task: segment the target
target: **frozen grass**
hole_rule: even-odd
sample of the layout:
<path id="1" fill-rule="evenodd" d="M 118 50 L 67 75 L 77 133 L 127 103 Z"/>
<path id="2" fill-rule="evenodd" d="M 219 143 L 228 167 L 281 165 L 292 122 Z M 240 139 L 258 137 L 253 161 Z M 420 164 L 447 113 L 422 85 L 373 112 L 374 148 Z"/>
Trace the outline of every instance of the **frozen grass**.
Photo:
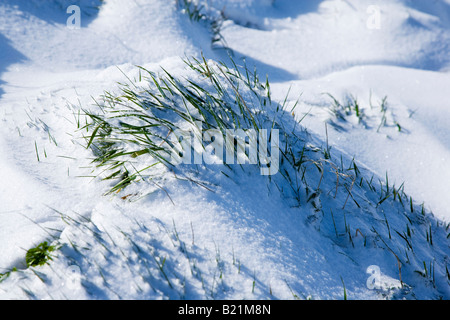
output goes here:
<path id="1" fill-rule="evenodd" d="M 25 260 L 26 268 L 28 269 L 34 267 L 38 267 L 43 266 L 50 263 L 53 259 L 56 252 L 59 248 L 55 245 L 50 245 L 46 240 L 35 247 L 30 249 L 26 251 Z M 0 283 L 9 277 L 11 273 L 19 271 L 18 267 L 13 267 L 11 270 L 4 273 L 0 273 Z"/>
<path id="2" fill-rule="evenodd" d="M 329 93 L 325 93 L 331 100 L 329 111 L 332 117 L 329 121 L 329 123 L 337 128 L 341 127 L 339 123 L 350 121 L 352 118 L 356 119 L 357 123 L 365 128 L 376 127 L 379 133 L 383 127 L 393 127 L 397 128 L 398 132 L 402 132 L 403 128 L 397 121 L 394 116 L 389 110 L 388 96 L 385 96 L 376 106 L 372 100 L 371 96 L 367 107 L 362 106 L 357 97 L 350 95 L 347 96 L 341 101 Z"/>
<path id="3" fill-rule="evenodd" d="M 89 292 L 89 299 L 175 299 L 225 299 L 228 295 L 233 293 L 246 297 L 257 297 L 260 293 L 256 290 L 257 280 L 254 274 L 248 270 L 238 257 L 229 255 L 222 257 L 221 248 L 217 245 L 213 253 L 194 243 L 194 229 L 192 239 L 184 240 L 178 233 L 176 223 L 170 229 L 157 221 L 147 220 L 148 226 L 136 219 L 129 217 L 131 223 L 127 226 L 120 226 L 110 222 L 111 229 L 82 216 L 73 217 L 57 212 L 67 226 L 60 239 L 54 241 L 50 247 L 46 242 L 28 251 L 27 256 L 33 257 L 26 269 L 14 269 L 0 275 L 0 282 L 19 282 L 10 290 L 20 292 L 27 299 L 73 299 L 74 294 L 84 291 Z M 227 278 L 240 278 L 243 285 L 237 293 L 227 285 Z M 36 292 L 29 288 L 36 287 L 36 282 L 43 288 Z M 52 282 L 60 283 L 57 291 L 52 288 Z M 123 281 L 128 281 L 132 279 L 126 286 L 125 291 Z"/>
<path id="4" fill-rule="evenodd" d="M 203 24 L 211 33 L 211 44 L 213 48 L 228 48 L 226 41 L 221 32 L 222 27 L 225 20 L 224 12 L 222 11 L 212 12 L 211 10 L 207 11 L 205 7 L 206 3 L 202 5 L 200 2 L 192 0 L 175 0 L 176 6 L 179 10 L 188 17 L 191 22 Z"/>
<path id="5" fill-rule="evenodd" d="M 307 214 L 306 221 L 315 227 L 317 231 L 343 247 L 351 260 L 356 262 L 370 252 L 385 252 L 385 258 L 396 265 L 400 288 L 392 287 L 398 296 L 414 297 L 414 286 L 418 285 L 417 274 L 437 292 L 444 292 L 449 283 L 448 269 L 445 257 L 449 226 L 438 221 L 404 192 L 403 184 L 399 187 L 390 184 L 388 174 L 384 179 L 369 178 L 368 172 L 361 170 L 354 159 L 349 162 L 335 157 L 328 146 L 324 148 L 315 146 L 305 130 L 284 109 L 283 105 L 271 101 L 269 81 L 260 82 L 257 73 L 236 65 L 230 68 L 222 64 L 211 61 L 191 59 L 185 61 L 191 77 L 179 80 L 163 69 L 161 76 L 142 68 L 137 80 L 121 86 L 121 94 L 116 96 L 106 92 L 102 103 L 98 103 L 100 113 L 85 112 L 90 120 L 82 129 L 86 131 L 86 146 L 93 150 L 96 169 L 104 170 L 98 175 L 104 179 L 117 181 L 110 191 L 117 194 L 132 183 L 154 183 L 159 186 L 160 180 L 170 171 L 181 177 L 190 170 L 189 166 L 182 169 L 170 165 L 167 156 L 174 141 L 168 139 L 170 133 L 180 128 L 195 127 L 200 121 L 206 129 L 211 128 L 219 130 L 225 138 L 228 129 L 279 129 L 281 160 L 279 174 L 266 180 L 274 198 L 278 194 L 303 214 Z M 161 275 L 170 288 L 171 283 L 164 271 L 167 257 L 154 258 Z M 342 110 L 362 115 L 356 100 Z M 355 240 L 362 236 L 363 244 L 357 251 Z M 240 166 L 241 170 L 253 172 L 250 166 Z M 223 272 L 218 262 L 219 280 Z M 228 177 L 225 165 L 220 171 Z M 345 298 L 349 295 L 343 281 Z M 335 108 L 342 105 L 335 100 Z M 211 281 L 216 284 L 216 273 Z M 205 186 L 198 182 L 196 186 Z"/>
<path id="6" fill-rule="evenodd" d="M 56 249 L 56 247 L 54 246 L 49 245 L 48 242 L 42 242 L 35 248 L 33 248 L 27 251 L 26 256 L 26 263 L 28 267 L 42 266 L 52 260 L 52 254 Z"/>
<path id="7" fill-rule="evenodd" d="M 97 168 L 104 170 L 106 180 L 119 179 L 118 183 L 112 188 L 110 192 L 118 192 L 133 181 L 147 178 L 162 167 L 175 171 L 171 159 L 175 150 L 181 153 L 186 152 L 190 154 L 191 150 L 177 150 L 173 135 L 178 130 L 193 128 L 200 132 L 212 129 L 220 131 L 225 142 L 229 130 L 254 130 L 257 134 L 262 129 L 272 129 L 275 125 L 276 113 L 272 115 L 267 109 L 271 103 L 269 84 L 260 82 L 256 74 L 250 74 L 248 68 L 242 68 L 242 74 L 238 67 L 231 69 L 223 64 L 209 62 L 208 61 L 186 60 L 186 65 L 193 73 L 193 79 L 179 80 L 166 71 L 159 76 L 152 72 L 141 68 L 137 83 L 132 82 L 121 86 L 121 95 L 115 96 L 106 92 L 100 105 L 101 113 L 85 112 L 91 120 L 82 129 L 86 131 L 87 148 L 91 148 L 96 156 L 93 160 Z M 148 159 L 144 167 L 137 167 L 136 161 L 142 158 Z M 237 153 L 237 146 L 227 145 L 227 150 Z M 199 150 L 192 150 L 195 153 L 207 149 L 207 144 L 202 144 Z M 245 100 L 241 88 L 247 89 Z M 262 159 L 259 159 L 258 165 L 263 168 Z"/>

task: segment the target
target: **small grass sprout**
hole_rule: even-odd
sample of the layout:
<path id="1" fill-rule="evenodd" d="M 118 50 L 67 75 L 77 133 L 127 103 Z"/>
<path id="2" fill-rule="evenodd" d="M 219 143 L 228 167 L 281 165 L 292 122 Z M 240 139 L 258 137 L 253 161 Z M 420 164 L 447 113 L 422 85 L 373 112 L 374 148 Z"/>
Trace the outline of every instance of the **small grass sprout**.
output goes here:
<path id="1" fill-rule="evenodd" d="M 31 267 L 42 266 L 46 264 L 53 259 L 51 253 L 55 251 L 56 250 L 56 246 L 49 245 L 46 241 L 39 244 L 39 245 L 34 248 L 28 250 L 26 254 L 26 263 L 27 267 Z"/>

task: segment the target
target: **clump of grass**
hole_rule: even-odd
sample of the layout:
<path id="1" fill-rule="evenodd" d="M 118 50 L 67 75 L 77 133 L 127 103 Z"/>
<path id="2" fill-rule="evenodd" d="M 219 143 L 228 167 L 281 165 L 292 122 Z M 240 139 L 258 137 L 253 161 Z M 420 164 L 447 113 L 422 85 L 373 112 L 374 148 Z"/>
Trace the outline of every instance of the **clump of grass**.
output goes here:
<path id="1" fill-rule="evenodd" d="M 332 99 L 332 103 L 330 109 L 331 113 L 338 119 L 345 120 L 347 116 L 355 115 L 360 123 L 363 122 L 365 117 L 364 110 L 361 108 L 357 98 L 351 95 L 346 99 L 347 101 L 343 103 L 339 101 L 334 96 L 329 93 L 324 93 Z"/>
<path id="2" fill-rule="evenodd" d="M 47 243 L 49 242 L 42 242 L 36 247 L 28 250 L 26 254 L 26 263 L 27 267 L 31 267 L 42 266 L 46 264 L 53 259 L 51 253 L 55 251 L 56 250 L 56 246 L 52 246 Z"/>
<path id="3" fill-rule="evenodd" d="M 49 245 L 46 241 L 41 243 L 37 246 L 26 251 L 25 261 L 27 268 L 33 267 L 42 266 L 53 260 L 52 253 L 57 250 L 57 246 Z M 4 273 L 0 273 L 0 283 L 5 280 L 14 272 L 18 272 L 20 270 L 16 267 L 13 267 L 12 269 Z"/>
<path id="4" fill-rule="evenodd" d="M 195 158 L 197 150 L 189 146 L 183 147 L 184 138 L 173 134 L 179 130 L 192 128 L 196 132 L 211 129 L 219 131 L 226 142 L 228 130 L 252 130 L 256 135 L 264 129 L 270 132 L 274 129 L 279 130 L 279 143 L 277 147 L 281 155 L 279 172 L 282 179 L 288 182 L 290 190 L 281 191 L 285 196 L 294 198 L 298 205 L 309 202 L 318 213 L 322 210 L 319 197 L 322 178 L 327 167 L 332 167 L 337 177 L 336 190 L 340 184 L 346 186 L 350 197 L 356 202 L 350 194 L 355 181 L 351 176 L 333 164 L 329 150 L 324 159 L 320 148 L 308 146 L 301 127 L 292 118 L 291 114 L 284 111 L 287 100 L 281 105 L 272 101 L 268 77 L 262 83 L 255 69 L 252 73 L 246 66 L 238 66 L 231 58 L 231 68 L 224 64 L 208 61 L 203 57 L 199 59 L 192 58 L 185 61 L 190 76 L 182 80 L 163 69 L 160 74 L 141 68 L 137 81 L 121 85 L 119 94 L 114 95 L 106 91 L 98 105 L 100 112 L 95 113 L 84 110 L 89 120 L 84 127 L 86 146 L 93 151 L 94 171 L 105 180 L 115 182 L 108 193 L 119 192 L 134 182 L 143 181 L 150 181 L 154 183 L 168 171 L 176 172 L 176 177 L 203 185 L 182 174 L 180 167 L 174 167 L 170 161 L 175 149 L 180 157 L 189 156 Z M 270 169 L 259 153 L 252 161 L 250 151 L 245 150 L 245 159 L 260 168 Z M 234 145 L 226 144 L 226 149 L 234 154 L 240 152 L 235 140 Z M 307 180 L 316 176 L 318 180 L 312 187 Z M 275 137 L 270 134 L 268 142 L 273 145 Z M 204 150 L 209 146 L 201 141 L 200 149 Z M 312 173 L 309 169 L 311 165 L 317 169 L 317 174 Z M 176 148 L 181 143 L 181 148 Z"/>
<path id="5" fill-rule="evenodd" d="M 180 80 L 165 70 L 160 75 L 140 67 L 139 80 L 147 85 L 139 86 L 135 83 L 123 84 L 119 96 L 106 92 L 102 98 L 102 104 L 98 103 L 101 112 L 97 114 L 84 110 L 90 121 L 82 128 L 85 132 L 86 147 L 92 149 L 96 167 L 106 173 L 103 179 L 120 181 L 112 187 L 111 192 L 120 191 L 134 181 L 149 178 L 148 171 L 161 172 L 162 168 L 173 170 L 173 157 L 182 157 L 196 150 L 180 149 L 175 148 L 180 142 L 183 147 L 183 138 L 174 134 L 180 130 L 191 129 L 198 131 L 211 129 L 220 131 L 225 141 L 227 137 L 227 130 L 250 129 L 258 132 L 264 127 L 271 129 L 274 121 L 269 118 L 265 108 L 269 105 L 270 97 L 268 83 L 260 83 L 257 76 L 251 76 L 245 67 L 242 74 L 236 65 L 233 70 L 222 64 L 207 62 L 204 58 L 200 60 L 185 60 L 188 69 L 193 72 L 192 79 Z M 137 167 L 136 159 L 143 159 L 147 164 L 143 167 Z M 244 93 L 242 88 L 250 89 Z M 207 145 L 201 145 L 202 150 Z M 174 140 L 173 135 L 179 140 Z"/>
<path id="6" fill-rule="evenodd" d="M 176 0 L 176 6 L 188 17 L 190 21 L 198 23 L 202 23 L 208 28 L 212 35 L 211 40 L 211 44 L 213 48 L 217 47 L 221 47 L 229 49 L 225 39 L 221 33 L 222 26 L 226 18 L 225 17 L 223 10 L 218 13 L 212 14 L 211 12 L 208 14 L 205 9 L 205 6 L 200 4 L 198 1 L 190 0 Z"/>
<path id="7" fill-rule="evenodd" d="M 206 19 L 206 15 L 202 13 L 204 6 L 200 5 L 196 2 L 192 0 L 176 0 L 176 7 L 181 8 L 182 12 L 186 14 L 192 22 L 193 21 L 198 22 Z"/>
<path id="8" fill-rule="evenodd" d="M 388 112 L 388 105 L 387 96 L 381 99 L 378 107 L 379 109 L 379 113 L 375 112 L 377 107 L 372 102 L 370 97 L 369 105 L 370 103 L 370 109 L 366 113 L 366 109 L 362 107 L 360 103 L 356 97 L 352 95 L 345 96 L 344 101 L 340 101 L 330 93 L 323 93 L 331 99 L 331 103 L 329 110 L 333 118 L 329 121 L 333 126 L 340 127 L 335 121 L 347 122 L 349 117 L 355 117 L 358 119 L 358 123 L 367 128 L 372 127 L 371 123 L 375 123 L 379 121 L 376 125 L 377 129 L 376 131 L 380 132 L 383 127 L 395 127 L 400 132 L 404 131 L 402 126 L 398 123 L 393 115 Z"/>

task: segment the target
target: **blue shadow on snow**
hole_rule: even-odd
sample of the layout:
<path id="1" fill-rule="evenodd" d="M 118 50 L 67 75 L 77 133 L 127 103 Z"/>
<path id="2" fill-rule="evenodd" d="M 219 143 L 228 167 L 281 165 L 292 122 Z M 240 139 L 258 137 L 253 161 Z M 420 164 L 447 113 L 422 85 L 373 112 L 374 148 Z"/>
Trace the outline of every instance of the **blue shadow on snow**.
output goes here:
<path id="1" fill-rule="evenodd" d="M 26 57 L 12 47 L 9 40 L 2 34 L 0 32 L 0 75 L 7 70 L 10 65 L 24 61 Z M 2 87 L 4 83 L 0 77 L 0 97 L 3 95 L 4 91 Z"/>
<path id="2" fill-rule="evenodd" d="M 17 0 L 1 0 L 2 4 L 7 6 L 16 8 L 26 14 L 32 16 L 49 23 L 66 24 L 67 20 L 73 12 L 67 12 L 70 5 L 76 5 L 80 7 L 81 19 L 81 27 L 87 27 L 96 17 L 103 0 L 47 0 L 43 1 Z"/>

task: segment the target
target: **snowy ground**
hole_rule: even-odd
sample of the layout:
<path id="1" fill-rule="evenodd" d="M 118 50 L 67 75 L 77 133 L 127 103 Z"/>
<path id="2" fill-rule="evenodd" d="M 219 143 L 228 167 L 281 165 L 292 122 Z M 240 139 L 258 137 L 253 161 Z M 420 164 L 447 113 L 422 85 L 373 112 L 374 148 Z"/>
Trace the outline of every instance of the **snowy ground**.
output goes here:
<path id="1" fill-rule="evenodd" d="M 0 154 L 2 181 L 0 188 L 0 275 L 0 299 L 297 299 L 450 299 L 449 257 L 450 190 L 450 108 L 448 100 L 450 56 L 450 0 L 295 1 L 291 0 L 220 0 L 200 1 L 205 19 L 193 22 L 175 1 L 151 0 L 106 0 L 101 4 L 94 0 L 3 0 L 0 4 Z M 296 203 L 285 180 L 279 176 L 270 181 L 251 166 L 223 173 L 224 168 L 202 166 L 197 173 L 204 187 L 164 174 L 158 186 L 150 182 L 134 184 L 117 194 L 105 196 L 111 184 L 92 177 L 92 154 L 81 137 L 82 108 L 96 110 L 95 102 L 105 91 L 116 92 L 119 83 L 138 78 L 136 64 L 158 73 L 162 66 L 178 78 L 192 77 L 181 58 L 201 57 L 230 64 L 227 52 L 233 52 L 235 62 L 257 68 L 262 82 L 268 76 L 274 102 L 282 103 L 289 92 L 283 124 L 308 142 L 307 156 L 314 160 L 329 145 L 335 166 L 351 165 L 353 157 L 361 173 L 353 170 L 358 182 L 352 190 L 325 166 L 323 179 L 313 165 L 308 166 L 308 179 L 321 187 L 316 201 L 302 189 L 302 200 Z M 46 240 L 58 247 L 51 262 L 43 266 L 26 268 L 25 252 Z M 66 8 L 73 3 L 81 9 L 81 29 L 68 29 Z M 214 19 L 223 23 L 220 30 L 222 40 L 211 45 L 213 35 L 207 24 Z M 376 270 L 375 288 L 367 282 L 374 277 L 370 270 Z M 304 145 L 300 142 L 292 146 L 300 153 Z M 394 186 L 403 192 L 395 195 Z"/>

